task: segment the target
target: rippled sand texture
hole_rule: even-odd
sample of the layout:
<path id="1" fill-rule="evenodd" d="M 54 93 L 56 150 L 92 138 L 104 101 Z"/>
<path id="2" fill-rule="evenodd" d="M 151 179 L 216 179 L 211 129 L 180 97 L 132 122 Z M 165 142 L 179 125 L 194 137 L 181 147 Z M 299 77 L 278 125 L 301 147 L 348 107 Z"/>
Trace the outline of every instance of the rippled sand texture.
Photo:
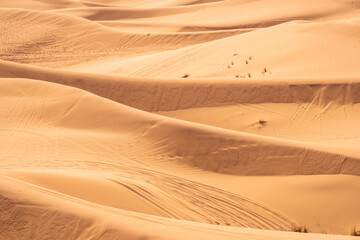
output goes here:
<path id="1" fill-rule="evenodd" d="M 312 240 L 330 240 L 357 239 L 349 235 L 360 231 L 360 0 L 158 0 L 5 0 L 0 2 L 0 239 L 169 239 Z M 305 230 L 310 233 L 297 233 L 296 229 Z"/>

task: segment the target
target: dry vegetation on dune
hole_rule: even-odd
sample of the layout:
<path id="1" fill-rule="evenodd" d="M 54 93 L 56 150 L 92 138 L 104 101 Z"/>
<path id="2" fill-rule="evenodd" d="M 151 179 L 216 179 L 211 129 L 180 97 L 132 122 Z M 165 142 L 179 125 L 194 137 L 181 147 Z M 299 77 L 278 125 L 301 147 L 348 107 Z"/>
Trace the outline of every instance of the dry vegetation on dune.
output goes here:
<path id="1" fill-rule="evenodd" d="M 188 239 L 231 240 L 235 239 L 278 240 L 351 240 L 359 236 L 360 210 L 360 130 L 358 126 L 360 119 L 360 27 L 360 2 L 345 0 L 301 0 L 288 1 L 266 0 L 57 0 L 0 1 L 0 239 Z"/>

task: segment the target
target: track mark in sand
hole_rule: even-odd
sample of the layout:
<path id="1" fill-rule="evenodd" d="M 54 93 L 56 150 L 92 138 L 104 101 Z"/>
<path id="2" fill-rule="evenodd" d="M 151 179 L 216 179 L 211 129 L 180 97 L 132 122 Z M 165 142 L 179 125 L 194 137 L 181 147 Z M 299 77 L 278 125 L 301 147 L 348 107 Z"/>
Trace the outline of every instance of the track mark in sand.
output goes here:
<path id="1" fill-rule="evenodd" d="M 290 230 L 296 223 L 279 213 L 263 205 L 241 196 L 217 188 L 192 181 L 179 177 L 150 169 L 142 164 L 135 164 L 124 156 L 124 161 L 118 155 L 116 161 L 110 159 L 92 160 L 82 161 L 78 159 L 68 159 L 65 161 L 59 161 L 53 158 L 49 158 L 34 162 L 27 166 L 25 162 L 22 163 L 23 168 L 38 169 L 53 169 L 64 170 L 83 169 L 87 171 L 94 171 L 103 173 L 110 180 L 127 188 L 152 205 L 167 216 L 171 218 L 199 222 L 229 226 L 249 227 L 263 229 Z M 147 156 L 141 156 L 132 152 L 131 155 L 141 162 L 145 159 L 151 162 L 156 161 L 165 161 L 159 156 L 154 156 L 152 160 Z M 153 149 L 156 145 L 151 144 L 144 147 L 144 151 Z M 14 169 L 14 166 L 7 166 L 3 164 L 6 169 Z M 136 152 L 140 149 L 136 148 L 132 150 Z"/>
<path id="2" fill-rule="evenodd" d="M 44 134 L 38 133 L 36 131 L 26 130 L 16 130 L 0 129 L 0 145 L 2 145 L 1 152 L 1 160 L 3 160 L 1 165 L 1 169 L 10 169 L 19 162 L 23 161 L 22 155 L 26 154 L 31 148 L 32 158 L 31 163 L 35 165 L 41 163 L 40 157 L 47 155 L 50 162 L 56 158 L 58 151 L 56 144 L 52 139 Z M 38 148 L 36 144 L 40 144 L 45 147 Z M 8 159 L 13 159 L 13 161 L 8 161 Z M 25 165 L 29 163 L 25 163 Z"/>
<path id="3" fill-rule="evenodd" d="M 107 168 L 105 162 L 103 167 L 110 169 L 117 169 L 116 174 L 121 179 L 113 178 L 108 179 L 127 188 L 172 218 L 215 224 L 257 228 L 263 229 L 290 230 L 295 223 L 279 213 L 249 199 L 216 188 L 164 173 L 144 168 L 118 164 L 108 163 Z"/>

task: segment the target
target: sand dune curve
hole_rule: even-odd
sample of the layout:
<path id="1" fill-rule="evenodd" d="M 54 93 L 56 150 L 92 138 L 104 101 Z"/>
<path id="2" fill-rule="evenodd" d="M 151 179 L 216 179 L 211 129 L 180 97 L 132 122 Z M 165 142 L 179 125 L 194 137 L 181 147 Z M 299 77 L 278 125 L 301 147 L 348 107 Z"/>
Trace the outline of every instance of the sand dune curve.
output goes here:
<path id="1" fill-rule="evenodd" d="M 316 0 L 294 1 L 262 0 L 60 0 L 22 0 L 0 2 L 0 239 L 271 239 L 275 240 L 296 239 L 324 240 L 356 239 L 355 235 L 360 235 L 360 191 L 360 132 L 358 126 L 360 118 L 360 72 L 357 66 L 360 61 L 360 2 L 347 0 Z"/>

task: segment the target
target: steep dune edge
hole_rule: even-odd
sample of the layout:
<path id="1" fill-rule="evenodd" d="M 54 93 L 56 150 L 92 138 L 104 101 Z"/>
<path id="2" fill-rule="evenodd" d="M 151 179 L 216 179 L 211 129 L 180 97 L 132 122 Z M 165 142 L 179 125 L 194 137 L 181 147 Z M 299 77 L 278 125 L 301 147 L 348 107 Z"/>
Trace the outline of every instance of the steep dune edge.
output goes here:
<path id="1" fill-rule="evenodd" d="M 75 130 L 86 131 L 73 137 L 81 139 L 89 132 L 104 132 L 120 140 L 131 144 L 135 150 L 129 151 L 158 158 L 163 154 L 171 158 L 173 163 L 182 165 L 195 166 L 205 170 L 238 175 L 274 175 L 313 174 L 347 174 L 360 175 L 360 163 L 359 159 L 348 156 L 343 152 L 320 145 L 266 137 L 227 130 L 168 118 L 140 111 L 85 92 L 78 89 L 45 82 L 26 79 L 1 79 L 1 95 L 7 104 L 2 106 L 4 123 L 8 131 L 21 131 L 24 126 L 31 129 L 31 126 L 45 130 L 52 126 L 69 128 Z M 35 97 L 31 103 L 27 103 L 25 99 L 31 96 Z M 22 103 L 24 108 L 17 110 L 17 106 Z M 92 119 L 84 124 L 84 119 Z M 52 109 L 64 109 L 58 112 Z M 153 163 L 159 165 L 159 160 Z M 44 129 L 43 124 L 48 127 Z M 43 99 L 48 99 L 45 103 Z M 136 154 L 132 157 L 136 159 Z M 139 160 L 144 159 L 144 155 Z M 8 137 L 5 133 L 4 137 Z"/>
<path id="2" fill-rule="evenodd" d="M 112 57 L 123 58 L 131 56 L 135 56 L 146 53 L 152 53 L 187 46 L 204 42 L 210 39 L 217 39 L 233 35 L 243 31 L 234 31 L 208 32 L 209 35 L 193 33 L 179 33 L 161 34 L 145 32 L 132 33 L 104 26 L 95 22 L 78 17 L 63 14 L 40 11 L 19 9 L 0 9 L 0 29 L 3 33 L 0 37 L 0 59 L 5 60 L 49 67 L 62 67 L 108 57 Z"/>
<path id="3" fill-rule="evenodd" d="M 266 27 L 274 25 L 280 22 L 295 20 L 314 20 L 324 18 L 338 18 L 338 15 L 354 12 L 357 10 L 350 1 L 342 1 L 308 0 L 304 2 L 284 2 L 264 0 L 258 1 L 249 1 L 228 0 L 224 1 L 216 1 L 211 3 L 199 4 L 177 4 L 177 6 L 164 6 L 170 1 L 163 1 L 164 5 L 158 2 L 144 5 L 138 4 L 135 7 L 126 2 L 118 7 L 108 8 L 104 7 L 94 8 L 83 8 L 63 9 L 53 10 L 56 11 L 79 16 L 93 20 L 119 20 L 124 19 L 133 21 L 138 19 L 168 22 L 181 22 L 181 20 L 186 22 L 206 25 L 227 24 L 231 25 L 236 22 L 242 25 L 250 25 L 254 24 Z M 217 18 L 215 22 L 213 16 L 217 16 L 217 14 L 222 14 L 222 18 Z"/>
<path id="4" fill-rule="evenodd" d="M 121 239 L 138 240 L 146 238 L 157 239 L 163 239 L 168 237 L 172 239 L 198 239 L 205 236 L 209 240 L 232 239 L 249 239 L 249 236 L 261 240 L 269 239 L 280 240 L 298 240 L 303 239 L 304 235 L 299 233 L 283 232 L 224 227 L 205 224 L 180 221 L 150 216 L 108 208 L 76 199 L 15 180 L 11 178 L 0 176 L 0 209 L 2 213 L 1 228 L 0 235 L 2 239 L 12 239 L 16 238 L 27 239 L 36 237 L 42 239 L 54 238 L 59 239 L 87 239 L 91 238 L 102 239 Z M 328 235 L 307 234 L 306 238 L 310 240 L 337 240 L 354 239 L 353 237 Z"/>
<path id="5" fill-rule="evenodd" d="M 201 9 L 200 6 L 182 6 L 180 7 L 174 7 L 152 8 L 140 8 L 114 7 L 110 8 L 106 7 L 86 7 L 66 9 L 59 9 L 48 11 L 51 12 L 62 13 L 74 16 L 79 16 L 93 21 L 110 20 L 124 19 L 139 18 L 147 18 L 163 16 L 174 15 L 182 13 Z"/>
<path id="6" fill-rule="evenodd" d="M 358 124 L 360 120 L 360 104 L 343 101 L 339 101 L 343 92 L 341 92 L 337 100 L 330 101 L 326 104 L 322 103 L 321 99 L 316 98 L 311 102 L 277 103 L 264 103 L 250 104 L 246 103 L 221 106 L 217 106 L 185 109 L 179 110 L 155 112 L 158 114 L 179 119 L 223 128 L 237 131 L 279 138 L 319 143 L 329 146 L 329 149 L 334 148 L 341 148 L 347 151 L 347 155 L 359 156 L 360 154 L 358 147 L 360 143 Z M 332 92 L 335 96 L 336 91 Z"/>
<path id="7" fill-rule="evenodd" d="M 189 23 L 177 22 L 173 23 L 152 21 L 144 21 L 136 20 L 138 21 L 115 20 L 106 20 L 102 21 L 95 21 L 98 23 L 105 26 L 131 32 L 144 32 L 157 33 L 159 32 L 163 34 L 172 35 L 176 32 L 178 34 L 191 34 L 203 35 L 207 34 L 207 41 L 211 41 L 216 39 L 211 35 L 222 33 L 225 35 L 226 32 L 230 36 L 248 32 L 253 31 L 258 29 L 254 27 L 234 24 L 232 25 L 227 24 L 225 25 L 192 25 Z M 156 28 L 152 27 L 156 24 Z"/>
<path id="8" fill-rule="evenodd" d="M 172 51 L 167 51 L 121 60 L 109 62 L 98 62 L 94 64 L 89 63 L 83 66 L 72 66 L 71 70 L 95 72 L 99 69 L 103 69 L 103 73 L 137 77 L 180 78 L 185 76 L 206 78 L 225 77 L 237 80 L 258 78 L 285 77 L 297 76 L 307 77 L 359 76 L 360 71 L 352 65 L 360 60 L 359 41 L 358 41 L 360 17 L 317 22 L 307 21 L 292 21 L 262 29 L 182 48 Z M 267 39 L 259 44 L 252 44 L 260 39 Z"/>
<path id="9" fill-rule="evenodd" d="M 341 15 L 357 10 L 349 2 L 343 1 L 339 2 L 331 1 L 306 1 L 301 4 L 273 1 L 249 1 L 245 2 L 237 1 L 159 1 L 151 3 L 147 2 L 130 3 L 126 1 L 124 2 L 115 2 L 121 7 L 103 7 L 95 8 L 92 6 L 87 8 L 59 9 L 54 11 L 77 16 L 92 20 L 104 22 L 111 22 L 111 26 L 120 26 L 131 31 L 147 31 L 154 32 L 166 30 L 170 32 L 175 31 L 208 31 L 212 30 L 264 28 L 276 25 L 282 23 L 297 20 L 316 20 L 325 18 L 330 19 L 341 18 Z M 211 16 L 221 13 L 222 17 L 215 20 Z"/>
<path id="10" fill-rule="evenodd" d="M 48 81 L 77 87 L 126 105 L 147 111 L 156 112 L 173 117 L 179 115 L 175 111 L 188 109 L 188 112 L 200 113 L 211 106 L 211 112 L 223 109 L 235 107 L 239 104 L 251 104 L 256 108 L 256 104 L 271 103 L 281 106 L 289 104 L 291 112 L 300 109 L 291 116 L 283 117 L 279 120 L 283 122 L 289 119 L 292 125 L 297 114 L 301 118 L 322 115 L 327 112 L 334 113 L 334 117 L 338 118 L 335 113 L 343 114 L 339 109 L 343 109 L 345 115 L 340 118 L 349 123 L 348 114 L 353 114 L 353 106 L 359 103 L 360 87 L 358 78 L 343 77 L 323 78 L 299 78 L 255 79 L 238 81 L 229 79 L 198 80 L 195 84 L 192 79 L 167 79 L 133 78 L 118 77 L 61 71 L 23 65 L 4 61 L 0 61 L 0 77 L 23 77 Z M 269 136 L 282 137 L 279 132 L 284 132 L 284 139 L 297 128 L 290 128 L 288 133 L 282 128 L 274 134 L 260 131 L 256 129 L 243 131 Z M 257 119 L 253 117 L 240 124 L 235 124 L 235 130 L 242 131 L 241 124 L 255 124 L 267 119 L 262 112 Z M 177 118 L 212 125 L 208 120 L 201 121 L 188 117 L 184 117 L 180 114 Z M 311 123 L 313 127 L 307 130 L 319 132 L 315 124 Z M 232 129 L 230 125 L 213 124 L 217 126 Z M 350 130 L 346 136 L 336 134 L 341 138 L 352 135 Z M 342 148 L 341 152 L 352 155 L 348 150 Z M 306 136 L 300 136 L 299 140 L 307 140 Z M 327 130 L 322 127 L 323 131 L 331 131 L 331 126 Z M 297 139 L 295 135 L 289 139 Z M 346 146 L 346 138 L 343 142 Z M 311 113 L 307 117 L 306 113 Z"/>
<path id="11" fill-rule="evenodd" d="M 67 85 L 79 88 L 109 99 L 132 107 L 151 112 L 164 111 L 203 107 L 222 106 L 244 103 L 258 103 L 269 102 L 278 103 L 311 102 L 315 101 L 325 107 L 330 101 L 339 104 L 360 103 L 360 79 L 356 77 L 341 77 L 323 78 L 319 77 L 307 78 L 283 78 L 242 80 L 222 79 L 210 79 L 206 80 L 196 79 L 172 79 L 117 77 L 56 70 L 3 61 L 0 60 L 0 77 L 7 78 L 24 78 L 35 79 Z"/>
<path id="12" fill-rule="evenodd" d="M 356 75 L 352 68 L 348 68 L 341 62 L 337 56 L 343 56 L 348 58 L 346 62 L 355 62 L 359 60 L 353 52 L 353 48 L 349 51 L 350 46 L 356 45 L 352 38 L 357 30 L 355 20 L 336 19 L 337 23 L 323 22 L 312 22 L 303 27 L 293 23 L 295 19 L 304 20 L 313 20 L 318 19 L 304 16 L 296 17 L 297 11 L 287 13 L 284 17 L 279 18 L 271 17 L 258 13 L 256 18 L 243 23 L 234 20 L 214 24 L 213 19 L 208 22 L 198 22 L 194 24 L 191 20 L 184 22 L 181 18 L 173 21 L 163 20 L 173 26 L 180 23 L 184 26 L 172 27 L 173 33 L 154 33 L 140 28 L 134 31 L 128 32 L 105 26 L 81 17 L 89 11 L 102 16 L 112 16 L 111 11 L 117 11 L 110 7 L 100 8 L 89 7 L 76 9 L 80 16 L 50 12 L 19 9 L 0 9 L 0 20 L 2 27 L 0 59 L 56 68 L 67 67 L 84 63 L 89 66 L 78 66 L 79 70 L 84 71 L 90 70 L 125 75 L 166 77 L 181 77 L 185 74 L 192 76 L 210 77 L 219 76 L 234 77 L 239 76 L 262 76 L 262 71 L 266 68 L 268 74 L 272 73 L 277 76 L 288 76 L 292 74 L 310 76 L 314 75 L 313 69 L 317 68 L 316 75 L 334 72 L 338 75 Z M 217 6 L 207 7 L 191 6 L 189 12 L 194 12 L 192 8 L 198 9 L 200 16 L 210 16 L 218 11 L 223 11 L 234 8 L 233 16 L 242 16 L 237 10 L 241 10 L 243 6 L 231 1 L 227 3 L 218 3 L 223 7 L 219 10 Z M 299 47 L 299 42 L 303 43 L 307 42 L 303 49 L 296 49 L 290 48 L 279 56 L 273 54 L 267 49 L 280 48 L 286 43 Z M 176 7 L 160 9 L 142 9 L 157 16 L 163 11 L 167 13 L 171 9 L 178 11 L 190 7 Z M 140 11 L 141 22 L 149 22 L 139 8 L 129 9 L 119 9 L 118 15 L 125 16 L 128 12 Z M 338 9 L 341 14 L 356 9 L 343 2 L 340 7 L 329 4 L 331 10 Z M 158 56 L 148 56 L 137 59 L 126 59 L 130 62 L 121 62 L 125 58 L 155 53 L 165 51 Z M 268 43 L 260 47 L 251 45 L 254 39 L 269 39 Z M 210 66 L 210 68 L 195 68 L 191 63 L 196 59 L 202 65 Z M 278 62 L 290 57 L 295 60 L 287 64 L 286 69 Z M 247 66 L 242 64 L 250 55 L 256 59 Z M 259 33 L 254 35 L 247 33 L 255 28 L 265 28 Z M 323 34 L 331 36 L 330 41 L 322 41 Z M 100 59 L 107 59 L 106 63 L 91 62 Z M 213 40 L 231 37 L 222 43 Z M 198 45 L 193 49 L 184 49 L 186 46 Z M 327 16 L 326 9 L 325 13 L 319 13 L 319 18 Z M 327 7 L 319 8 L 320 4 L 315 11 L 322 11 Z M 284 27 L 279 28 L 278 23 L 286 23 Z M 234 62 L 235 66 L 226 67 L 230 62 Z M 164 50 L 179 49 L 172 53 Z M 343 42 L 334 48 L 334 43 Z M 201 32 L 181 32 L 197 30 Z M 335 61 L 327 61 L 330 56 Z M 277 9 L 272 15 L 281 11 Z M 322 50 L 331 49 L 329 53 Z M 301 56 L 304 51 L 309 53 Z M 222 49 L 220 54 L 216 49 Z M 314 5 L 310 3 L 306 8 Z M 208 31 L 204 35 L 203 30 Z M 324 60 L 323 64 L 318 63 Z"/>

